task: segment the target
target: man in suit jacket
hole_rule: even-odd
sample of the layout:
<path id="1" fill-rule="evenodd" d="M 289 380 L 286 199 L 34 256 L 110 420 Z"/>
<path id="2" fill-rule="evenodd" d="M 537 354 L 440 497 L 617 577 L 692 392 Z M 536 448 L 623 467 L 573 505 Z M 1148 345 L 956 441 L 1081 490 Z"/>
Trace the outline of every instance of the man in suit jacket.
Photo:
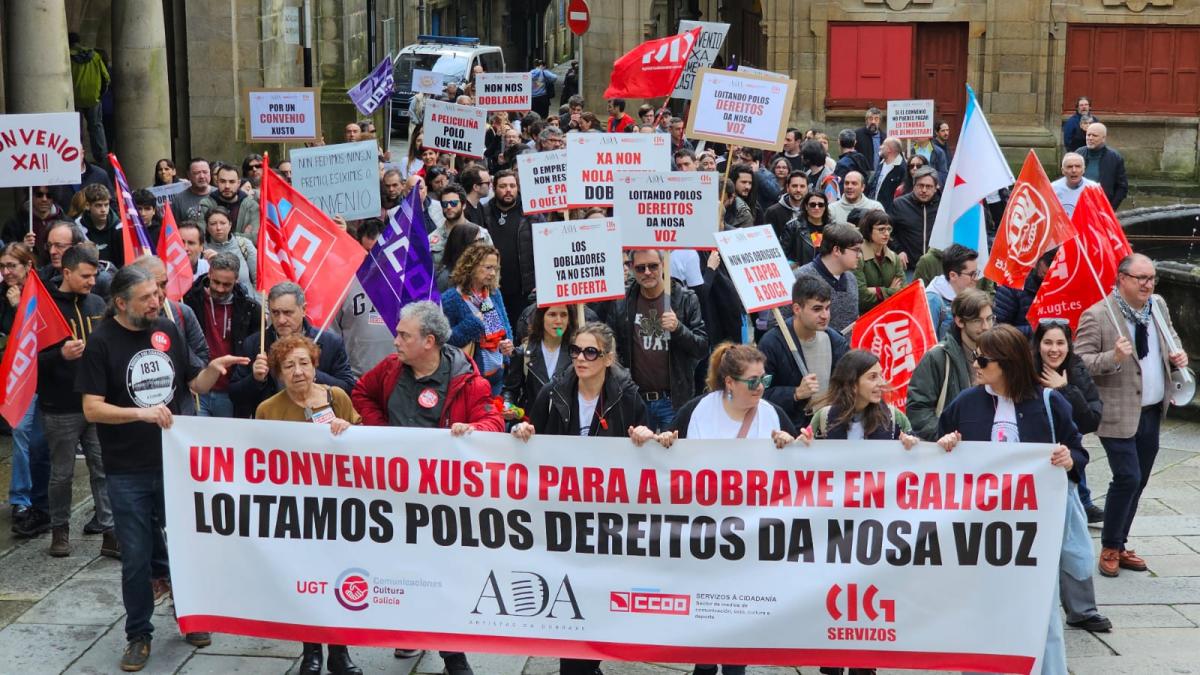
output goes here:
<path id="1" fill-rule="evenodd" d="M 1096 122 L 1089 125 L 1086 132 L 1086 145 L 1075 151 L 1085 159 L 1085 177 L 1101 185 L 1113 209 L 1117 209 L 1128 193 L 1128 182 L 1123 158 L 1120 153 L 1106 145 L 1107 131 L 1105 125 Z"/>
<path id="2" fill-rule="evenodd" d="M 881 125 L 882 111 L 876 107 L 870 107 L 865 114 L 865 125 L 854 131 L 856 138 L 856 149 L 865 156 L 872 170 L 879 165 L 879 149 L 886 134 Z"/>
<path id="3" fill-rule="evenodd" d="M 896 189 L 903 183 L 907 168 L 906 160 L 903 153 L 903 147 L 900 141 L 893 137 L 887 137 L 882 143 L 879 151 L 880 161 L 872 178 L 867 191 L 867 196 L 880 203 L 885 211 L 891 216 Z"/>
<path id="4" fill-rule="evenodd" d="M 1152 261 L 1142 254 L 1130 254 L 1119 264 L 1117 286 L 1114 292 L 1084 312 L 1080 320 L 1075 349 L 1094 378 L 1104 405 L 1104 413 L 1097 433 L 1106 451 L 1113 477 L 1107 494 L 1099 570 L 1105 576 L 1116 577 L 1120 568 L 1138 571 L 1147 571 L 1146 562 L 1125 546 L 1142 492 L 1148 482 L 1159 446 L 1159 427 L 1170 401 L 1172 367 L 1183 368 L 1189 363 L 1186 352 L 1178 351 L 1180 343 L 1163 299 L 1153 293 L 1157 273 Z M 1169 341 L 1159 329 L 1163 325 L 1171 333 Z"/>

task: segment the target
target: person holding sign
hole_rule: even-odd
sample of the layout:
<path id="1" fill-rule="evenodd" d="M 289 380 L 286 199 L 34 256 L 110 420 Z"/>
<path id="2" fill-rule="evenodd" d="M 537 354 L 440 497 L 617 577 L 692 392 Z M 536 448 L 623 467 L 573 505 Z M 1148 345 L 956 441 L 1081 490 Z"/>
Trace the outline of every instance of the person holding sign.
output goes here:
<path id="1" fill-rule="evenodd" d="M 463 349 L 473 359 L 481 374 L 491 383 L 493 396 L 499 394 L 506 362 L 513 352 L 512 330 L 499 289 L 500 269 L 500 252 L 494 247 L 480 242 L 469 247 L 457 262 L 451 275 L 454 288 L 442 296 L 442 308 L 453 329 L 448 344 Z"/>

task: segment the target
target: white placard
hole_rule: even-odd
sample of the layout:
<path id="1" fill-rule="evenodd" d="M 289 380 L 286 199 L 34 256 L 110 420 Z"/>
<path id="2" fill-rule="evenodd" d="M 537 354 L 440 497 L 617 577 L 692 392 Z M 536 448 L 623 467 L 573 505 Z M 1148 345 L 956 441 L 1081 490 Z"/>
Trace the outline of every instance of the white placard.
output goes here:
<path id="1" fill-rule="evenodd" d="M 784 80 L 759 75 L 710 69 L 703 69 L 698 73 L 696 91 L 686 133 L 689 138 L 767 149 L 781 149 L 789 118 L 796 82 L 790 79 Z"/>
<path id="2" fill-rule="evenodd" d="M 284 43 L 291 45 L 301 45 L 301 8 L 298 6 L 285 6 L 283 9 L 283 29 Z"/>
<path id="3" fill-rule="evenodd" d="M 935 105 L 933 100 L 902 100 L 887 102 L 887 118 L 886 125 L 887 135 L 899 139 L 922 138 L 932 138 L 934 134 L 934 111 Z"/>
<path id="4" fill-rule="evenodd" d="M 518 73 L 481 73 L 476 75 L 475 92 L 475 106 L 485 110 L 512 111 L 527 111 L 531 109 L 532 93 L 532 81 L 529 71 Z"/>
<path id="5" fill-rule="evenodd" d="M 669 134 L 605 133 L 572 133 L 567 136 L 566 144 L 568 168 L 567 198 L 570 209 L 594 206 L 607 207 L 613 205 L 613 170 L 653 171 L 669 171 L 671 167 L 671 154 Z"/>
<path id="6" fill-rule="evenodd" d="M 702 28 L 699 37 L 692 49 L 672 97 L 687 100 L 692 100 L 696 72 L 700 69 L 710 67 L 718 53 L 728 32 L 730 25 L 726 23 L 680 20 L 678 33 L 683 33 L 698 27 Z"/>
<path id="7" fill-rule="evenodd" d="M 722 262 L 727 268 L 747 312 L 752 313 L 791 304 L 791 288 L 795 278 L 771 225 L 751 227 L 722 231 L 714 234 Z"/>
<path id="8" fill-rule="evenodd" d="M 320 135 L 319 97 L 316 89 L 248 89 L 246 95 L 246 108 L 248 112 L 247 135 L 248 142 L 299 141 L 317 140 Z"/>
<path id="9" fill-rule="evenodd" d="M 718 231 L 718 186 L 720 174 L 713 172 L 643 172 L 615 171 L 614 176 L 614 216 L 620 224 L 623 247 L 629 249 L 714 249 L 713 235 Z"/>
<path id="10" fill-rule="evenodd" d="M 790 78 L 785 74 L 759 69 L 743 65 L 739 65 L 737 72 L 763 76 L 773 79 L 782 80 L 786 80 Z"/>
<path id="11" fill-rule="evenodd" d="M 414 93 L 422 93 L 434 95 L 442 95 L 445 91 L 445 82 L 443 76 L 439 73 L 427 70 L 419 69 L 413 69 L 411 86 Z"/>
<path id="12" fill-rule="evenodd" d="M 181 180 L 176 182 L 160 186 L 155 186 L 147 188 L 155 197 L 156 201 L 156 207 L 162 207 L 170 201 L 172 196 L 183 192 L 190 188 L 190 182 L 186 180 Z"/>
<path id="13" fill-rule="evenodd" d="M 567 209 L 567 150 L 555 150 L 542 152 L 520 154 L 516 158 L 523 214 L 532 215 Z"/>
<path id="14" fill-rule="evenodd" d="M 425 124 L 423 134 L 423 148 L 431 148 L 440 152 L 475 158 L 483 158 L 485 149 L 486 123 L 486 112 L 480 108 L 455 104 L 429 98 L 425 104 Z"/>
<path id="15" fill-rule="evenodd" d="M 349 220 L 379 216 L 381 212 L 379 181 L 378 147 L 375 140 L 293 149 L 290 154 L 293 170 L 293 186 L 323 211 L 331 216 L 340 215 Z"/>
<path id="16" fill-rule="evenodd" d="M 76 184 L 80 182 L 82 149 L 80 138 L 80 121 L 78 112 L 20 114 L 0 115 L 0 187 L 20 187 Z"/>
<path id="17" fill-rule="evenodd" d="M 624 296 L 624 275 L 619 228 L 614 218 L 539 223 L 533 226 L 533 241 L 535 257 L 535 281 L 538 307 L 617 299 Z"/>

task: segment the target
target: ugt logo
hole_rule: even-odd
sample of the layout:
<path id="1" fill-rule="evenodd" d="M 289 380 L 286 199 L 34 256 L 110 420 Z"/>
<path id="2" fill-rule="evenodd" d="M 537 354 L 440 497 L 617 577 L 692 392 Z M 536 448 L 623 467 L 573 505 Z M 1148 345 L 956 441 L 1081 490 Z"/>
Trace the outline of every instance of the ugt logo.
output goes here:
<path id="1" fill-rule="evenodd" d="M 827 593 L 826 600 L 826 608 L 829 615 L 836 621 L 841 621 L 844 615 L 848 622 L 858 622 L 860 609 L 868 621 L 874 621 L 878 619 L 882 610 L 883 621 L 890 623 L 895 621 L 895 601 L 891 599 L 884 599 L 876 600 L 879 591 L 875 585 L 868 586 L 860 599 L 858 585 L 854 583 L 846 584 L 845 612 L 841 611 L 839 599 L 844 588 L 839 584 L 833 584 Z"/>
<path id="2" fill-rule="evenodd" d="M 501 616 L 560 618 L 554 612 L 565 610 L 558 605 L 568 605 L 572 620 L 583 620 L 583 616 L 568 576 L 564 575 L 553 595 L 546 577 L 531 571 L 512 571 L 501 581 L 492 569 L 485 580 L 472 614 L 482 614 L 481 606 L 486 609 L 491 606 L 495 614 Z"/>

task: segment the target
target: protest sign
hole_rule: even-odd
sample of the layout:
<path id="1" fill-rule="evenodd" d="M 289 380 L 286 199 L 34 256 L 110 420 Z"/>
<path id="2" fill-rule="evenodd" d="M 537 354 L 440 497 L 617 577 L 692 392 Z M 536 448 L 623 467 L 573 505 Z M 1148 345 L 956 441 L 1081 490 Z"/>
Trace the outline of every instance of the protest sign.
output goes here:
<path id="1" fill-rule="evenodd" d="M 516 158 L 523 212 L 529 215 L 565 210 L 567 206 L 567 150 L 555 150 L 542 152 L 520 154 Z"/>
<path id="2" fill-rule="evenodd" d="M 614 171 L 614 217 L 620 224 L 623 247 L 629 249 L 714 249 L 713 236 L 719 229 L 717 207 L 719 174 L 711 172 L 650 172 Z"/>
<path id="3" fill-rule="evenodd" d="M 1050 444 L 961 443 L 952 454 L 926 442 L 906 452 L 899 442 L 816 441 L 811 447 L 777 450 L 770 440 L 680 440 L 669 452 L 652 443 L 638 449 L 625 438 L 533 437 L 527 444 L 500 432 L 453 438 L 447 430 L 356 426 L 337 436 L 309 423 L 228 419 L 219 424 L 180 415 L 163 434 L 165 516 L 178 628 L 283 640 L 582 658 L 778 665 L 833 662 L 841 666 L 1030 673 L 1043 653 L 1058 570 L 1067 495 L 1065 472 L 1049 464 Z"/>
<path id="4" fill-rule="evenodd" d="M 79 113 L 49 113 L 0 115 L 0 187 L 22 187 L 67 184 L 76 184 L 80 181 L 82 152 Z"/>
<path id="5" fill-rule="evenodd" d="M 379 216 L 381 212 L 381 197 L 379 188 L 378 147 L 374 140 L 307 148 L 297 148 L 290 151 L 293 170 L 293 185 L 322 211 L 331 216 L 340 215 L 349 220 Z"/>
<path id="6" fill-rule="evenodd" d="M 444 77 L 439 73 L 431 71 L 419 69 L 413 69 L 411 86 L 414 93 L 422 93 L 434 95 L 442 95 L 445 90 L 445 84 Z"/>
<path id="7" fill-rule="evenodd" d="M 566 144 L 568 177 L 567 198 L 570 209 L 594 206 L 608 207 L 613 205 L 613 170 L 652 171 L 671 171 L 671 153 L 668 134 L 603 133 L 573 133 L 568 136 Z"/>
<path id="8" fill-rule="evenodd" d="M 247 112 L 247 122 L 246 126 L 247 142 L 274 142 L 319 140 L 321 133 L 319 90 L 314 88 L 274 89 L 260 89 L 252 88 L 245 90 L 244 108 Z"/>
<path id="9" fill-rule="evenodd" d="M 587 219 L 572 221 L 533 224 L 533 240 L 535 264 L 535 283 L 539 307 L 616 299 L 624 296 L 624 274 L 619 230 L 614 219 Z"/>
<path id="10" fill-rule="evenodd" d="M 771 226 L 760 226 L 721 231 L 714 234 L 721 258 L 728 270 L 746 311 L 752 313 L 792 304 L 791 287 L 795 277 Z"/>
<path id="11" fill-rule="evenodd" d="M 796 82 L 790 79 L 782 80 L 761 75 L 710 69 L 703 69 L 697 73 L 696 90 L 686 132 L 688 138 L 767 149 L 778 149 L 782 147 L 792 104 Z"/>
<path id="12" fill-rule="evenodd" d="M 782 80 L 786 80 L 790 78 L 785 74 L 759 69 L 739 64 L 737 72 L 742 73 L 754 74 L 773 79 Z"/>
<path id="13" fill-rule="evenodd" d="M 147 188 L 155 197 L 156 203 L 156 207 L 161 208 L 170 202 L 172 197 L 187 190 L 191 185 L 189 181 L 185 180 L 181 180 L 174 183 L 158 186 L 154 186 Z"/>
<path id="14" fill-rule="evenodd" d="M 482 158 L 485 150 L 486 122 L 486 112 L 478 107 L 460 105 L 433 99 L 428 99 L 425 104 L 425 122 L 422 147 L 431 148 L 440 152 L 475 158 Z"/>
<path id="15" fill-rule="evenodd" d="M 701 32 L 688 57 L 684 70 L 671 97 L 688 100 L 692 100 L 696 72 L 700 69 L 710 67 L 718 53 L 728 32 L 730 25 L 726 23 L 704 22 L 689 20 L 680 20 L 678 33 L 683 33 L 700 26 Z"/>
<path id="16" fill-rule="evenodd" d="M 887 135 L 901 139 L 920 138 L 932 138 L 934 134 L 934 100 L 902 100 L 887 102 L 887 118 L 886 125 Z"/>
<path id="17" fill-rule="evenodd" d="M 475 106 L 485 110 L 516 111 L 527 111 L 531 109 L 532 93 L 532 80 L 529 71 L 518 73 L 481 73 L 476 75 L 475 96 Z"/>

